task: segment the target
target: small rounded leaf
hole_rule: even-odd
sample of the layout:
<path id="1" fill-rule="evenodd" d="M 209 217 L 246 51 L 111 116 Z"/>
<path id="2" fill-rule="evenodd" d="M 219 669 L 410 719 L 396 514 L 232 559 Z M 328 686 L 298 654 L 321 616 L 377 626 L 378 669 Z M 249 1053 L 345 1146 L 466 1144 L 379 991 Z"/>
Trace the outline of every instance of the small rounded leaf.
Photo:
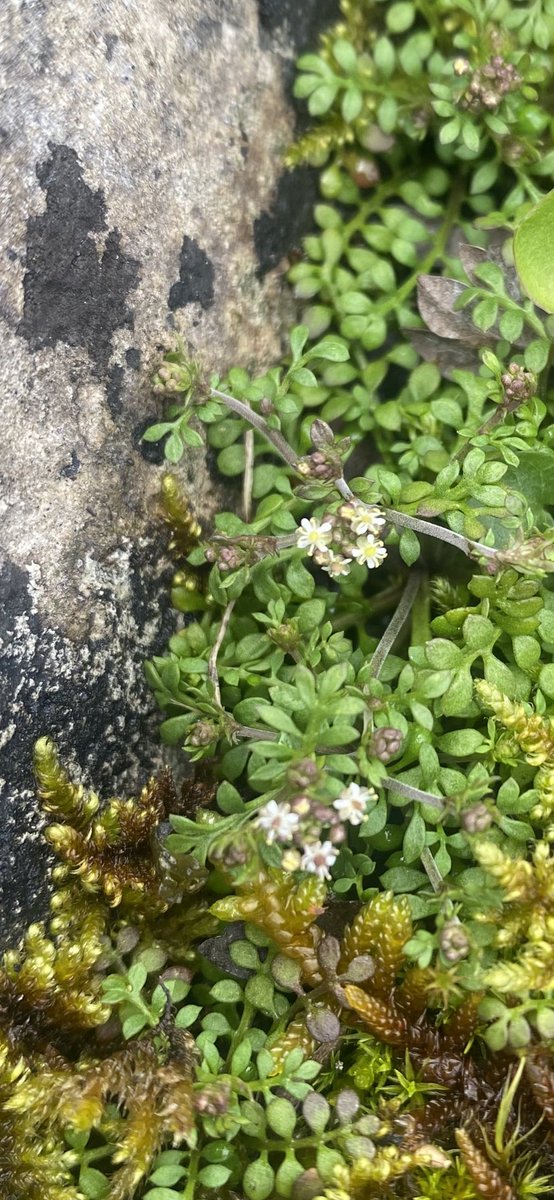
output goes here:
<path id="1" fill-rule="evenodd" d="M 273 960 L 271 966 L 271 971 L 273 978 L 278 985 L 284 989 L 295 992 L 300 995 L 303 991 L 300 980 L 301 973 L 300 966 L 293 960 L 282 954 L 277 954 Z"/>
<path id="2" fill-rule="evenodd" d="M 521 283 L 525 291 L 535 304 L 549 313 L 554 312 L 554 192 L 553 190 L 531 209 L 516 231 L 514 246 L 515 265 Z"/>
<path id="3" fill-rule="evenodd" d="M 537 1012 L 534 1022 L 539 1033 L 544 1040 L 550 1040 L 554 1039 L 554 1010 L 550 1008 L 543 1008 Z"/>
<path id="4" fill-rule="evenodd" d="M 266 1113 L 267 1121 L 272 1130 L 280 1137 L 284 1139 L 289 1139 L 292 1135 L 295 1128 L 297 1117 L 295 1109 L 292 1103 L 288 1100 L 284 1098 L 276 1098 L 271 1100 L 267 1106 Z"/>
<path id="5" fill-rule="evenodd" d="M 329 1105 L 323 1096 L 318 1093 L 313 1092 L 307 1096 L 304 1101 L 302 1110 L 305 1121 L 314 1132 L 319 1134 L 324 1130 L 328 1122 L 331 1110 Z"/>
<path id="6" fill-rule="evenodd" d="M 274 1172 L 267 1159 L 262 1157 L 258 1160 L 249 1164 L 246 1169 L 243 1181 L 243 1190 L 247 1200 L 268 1200 L 274 1189 Z"/>
<path id="7" fill-rule="evenodd" d="M 332 1042 L 336 1040 L 340 1034 L 340 1023 L 336 1015 L 330 1009 L 316 1009 L 309 1014 L 306 1021 L 307 1026 L 310 1033 L 315 1040 L 321 1043 Z"/>
<path id="8" fill-rule="evenodd" d="M 321 1193 L 324 1184 L 316 1168 L 311 1168 L 303 1172 L 295 1182 L 292 1191 L 292 1200 L 312 1200 Z"/>
<path id="9" fill-rule="evenodd" d="M 350 1088 L 344 1088 L 338 1095 L 336 1099 L 336 1114 L 338 1119 L 341 1124 L 348 1124 L 353 1120 L 360 1106 L 360 1101 L 356 1092 Z"/>
<path id="10" fill-rule="evenodd" d="M 317 958 L 322 971 L 327 976 L 333 976 L 336 972 L 340 958 L 341 951 L 338 939 L 332 936 L 327 936 L 320 943 L 317 950 Z"/>
<path id="11" fill-rule="evenodd" d="M 361 955 L 353 958 L 349 964 L 346 973 L 341 977 L 345 981 L 356 983 L 363 982 L 371 978 L 375 970 L 373 959 L 368 955 Z"/>

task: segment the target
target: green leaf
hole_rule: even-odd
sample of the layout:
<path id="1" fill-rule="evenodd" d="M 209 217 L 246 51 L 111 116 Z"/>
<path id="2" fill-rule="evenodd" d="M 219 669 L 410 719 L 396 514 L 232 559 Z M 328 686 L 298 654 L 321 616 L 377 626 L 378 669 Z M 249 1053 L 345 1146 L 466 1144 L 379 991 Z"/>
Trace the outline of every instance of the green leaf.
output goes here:
<path id="1" fill-rule="evenodd" d="M 186 1173 L 186 1169 L 177 1163 L 173 1164 L 169 1164 L 159 1167 L 150 1177 L 150 1181 L 158 1186 L 171 1187 L 179 1182 Z"/>
<path id="2" fill-rule="evenodd" d="M 419 558 L 421 550 L 419 540 L 413 530 L 406 528 L 402 530 L 399 541 L 399 551 L 402 558 L 406 565 L 411 566 Z"/>
<path id="3" fill-rule="evenodd" d="M 320 627 L 325 617 L 326 607 L 325 601 L 318 599 L 314 599 L 301 604 L 296 613 L 296 619 L 299 631 L 303 634 Z"/>
<path id="4" fill-rule="evenodd" d="M 445 124 L 442 128 L 439 135 L 439 140 L 442 145 L 447 145 L 455 141 L 460 133 L 461 123 L 460 118 L 456 116 Z"/>
<path id="5" fill-rule="evenodd" d="M 187 1004 L 178 1011 L 175 1021 L 176 1026 L 179 1028 L 188 1028 L 193 1025 L 202 1010 L 202 1006 L 194 1004 Z"/>
<path id="6" fill-rule="evenodd" d="M 232 980 L 223 980 L 213 985 L 210 990 L 210 994 L 213 999 L 221 1003 L 227 1004 L 236 1003 L 242 1000 L 242 990 L 238 983 Z"/>
<path id="7" fill-rule="evenodd" d="M 303 325 L 298 325 L 291 330 L 290 339 L 290 343 L 293 362 L 297 362 L 301 356 L 309 336 L 309 330 L 307 326 Z"/>
<path id="8" fill-rule="evenodd" d="M 180 434 L 175 430 L 168 438 L 164 447 L 164 453 L 167 460 L 174 464 L 180 461 L 182 456 L 184 447 Z"/>
<path id="9" fill-rule="evenodd" d="M 398 1 L 389 6 L 386 15 L 386 25 L 390 32 L 394 34 L 400 34 L 406 32 L 414 22 L 416 14 L 415 5 L 408 0 L 396 0 Z"/>
<path id="10" fill-rule="evenodd" d="M 311 116 L 320 116 L 327 112 L 332 106 L 335 100 L 338 89 L 338 83 L 326 83 L 317 87 L 311 94 L 308 103 L 308 109 Z"/>
<path id="11" fill-rule="evenodd" d="M 242 1189 L 247 1200 L 269 1200 L 274 1188 L 274 1172 L 264 1156 L 247 1166 L 243 1178 Z"/>
<path id="12" fill-rule="evenodd" d="M 476 729 L 469 728 L 455 731 L 444 735 L 438 739 L 437 745 L 442 752 L 459 757 L 468 757 L 478 752 L 481 747 L 486 748 L 483 739 L 483 735 Z"/>
<path id="13" fill-rule="evenodd" d="M 241 1076 L 248 1066 L 251 1060 L 252 1054 L 252 1047 L 249 1041 L 246 1039 L 241 1042 L 233 1053 L 231 1061 L 231 1073 L 237 1076 Z"/>
<path id="14" fill-rule="evenodd" d="M 183 443 L 192 447 L 201 448 L 205 445 L 203 439 L 199 432 L 186 425 L 181 425 L 180 429 L 180 433 Z"/>
<path id="15" fill-rule="evenodd" d="M 223 474 L 231 476 L 243 474 L 245 463 L 244 445 L 240 442 L 227 447 L 221 451 L 218 457 L 218 468 Z"/>
<path id="16" fill-rule="evenodd" d="M 554 191 L 552 191 L 534 206 L 517 228 L 514 243 L 514 252 L 516 269 L 523 288 L 529 297 L 541 308 L 550 313 L 554 313 Z"/>
<path id="17" fill-rule="evenodd" d="M 347 123 L 355 120 L 359 115 L 362 109 L 363 103 L 363 95 L 359 88 L 352 86 L 346 90 L 342 100 L 341 111 L 343 118 Z"/>
<path id="18" fill-rule="evenodd" d="M 200 1170 L 197 1177 L 199 1182 L 206 1188 L 214 1189 L 223 1187 L 227 1182 L 231 1175 L 231 1170 L 227 1167 L 221 1164 L 210 1164 Z"/>
<path id="19" fill-rule="evenodd" d="M 355 48 L 352 43 L 343 38 L 338 38 L 333 44 L 333 55 L 337 62 L 346 73 L 350 74 L 356 69 L 357 61 L 357 54 Z"/>
<path id="20" fill-rule="evenodd" d="M 272 1130 L 279 1136 L 287 1140 L 291 1138 L 295 1128 L 297 1118 L 295 1109 L 291 1102 L 284 1098 L 276 1098 L 271 1100 L 267 1106 L 266 1111 L 267 1122 Z"/>
<path id="21" fill-rule="evenodd" d="M 554 697 L 554 664 L 547 664 L 541 669 L 538 682 L 541 689 L 548 697 Z"/>
<path id="22" fill-rule="evenodd" d="M 550 1008 L 540 1008 L 534 1019 L 534 1022 L 541 1038 L 547 1041 L 554 1039 L 554 1011 Z"/>
<path id="23" fill-rule="evenodd" d="M 293 559 L 287 565 L 285 573 L 285 580 L 287 585 L 293 594 L 303 600 L 308 600 L 312 597 L 315 587 L 315 581 L 309 570 L 305 567 L 301 556 Z"/>
<path id="24" fill-rule="evenodd" d="M 172 423 L 158 423 L 149 426 L 143 434 L 141 440 L 148 442 L 155 442 L 159 440 L 169 432 L 173 428 Z"/>
<path id="25" fill-rule="evenodd" d="M 88 1200 L 101 1200 L 108 1195 L 110 1185 L 108 1180 L 99 1170 L 86 1166 L 82 1166 L 79 1176 L 79 1187 Z"/>
<path id="26" fill-rule="evenodd" d="M 470 190 L 472 195 L 488 192 L 493 186 L 498 176 L 499 168 L 499 163 L 497 159 L 482 163 L 473 173 Z"/>
<path id="27" fill-rule="evenodd" d="M 272 981 L 268 976 L 261 975 L 257 975 L 250 978 L 247 982 L 245 988 L 245 996 L 246 1000 L 259 1010 L 269 1016 L 275 1017 L 274 992 L 274 985 Z"/>
<path id="28" fill-rule="evenodd" d="M 139 993 L 145 984 L 147 979 L 147 968 L 143 963 L 137 962 L 130 967 L 128 973 L 128 979 L 134 993 Z"/>
<path id="29" fill-rule="evenodd" d="M 535 340 L 526 347 L 524 354 L 525 365 L 527 369 L 538 374 L 544 369 L 548 361 L 550 350 L 550 345 L 548 341 L 544 340 Z"/>
<path id="30" fill-rule="evenodd" d="M 405 831 L 403 841 L 403 855 L 406 862 L 411 863 L 419 859 L 426 842 L 426 829 L 425 822 L 419 811 L 414 811 L 412 816 Z"/>
<path id="31" fill-rule="evenodd" d="M 149 1022 L 145 1014 L 138 1012 L 133 1012 L 123 1020 L 122 1025 L 123 1034 L 126 1039 L 130 1039 L 140 1032 Z"/>
<path id="32" fill-rule="evenodd" d="M 427 877 L 424 873 L 409 867 L 403 867 L 401 866 L 392 868 L 384 872 L 380 881 L 382 886 L 395 892 L 400 894 L 415 891 L 423 885 L 427 883 Z"/>
<path id="33" fill-rule="evenodd" d="M 322 358 L 329 361 L 336 362 L 345 362 L 350 356 L 348 347 L 344 342 L 332 337 L 326 337 L 310 349 L 310 358 Z"/>

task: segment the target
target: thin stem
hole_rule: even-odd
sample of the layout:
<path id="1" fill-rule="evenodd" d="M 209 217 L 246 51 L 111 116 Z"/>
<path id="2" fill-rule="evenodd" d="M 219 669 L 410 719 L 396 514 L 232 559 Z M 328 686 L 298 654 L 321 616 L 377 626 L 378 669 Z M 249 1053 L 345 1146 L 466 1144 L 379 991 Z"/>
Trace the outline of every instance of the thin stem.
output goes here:
<path id="1" fill-rule="evenodd" d="M 442 890 L 443 878 L 428 847 L 424 847 L 421 853 L 420 858 L 422 864 L 431 884 L 431 885 L 436 894 Z"/>
<path id="2" fill-rule="evenodd" d="M 370 667 L 373 678 L 378 679 L 388 656 L 408 617 L 415 600 L 423 578 L 422 574 L 416 571 L 411 573 L 396 609 L 376 648 L 371 660 Z"/>
<path id="3" fill-rule="evenodd" d="M 218 654 L 225 636 L 235 604 L 235 600 L 231 600 L 227 605 L 222 616 L 221 623 L 216 640 L 211 651 L 208 662 L 208 676 L 213 684 L 215 701 L 218 707 L 222 707 L 221 695 L 217 665 Z"/>
<path id="4" fill-rule="evenodd" d="M 453 546 L 471 558 L 485 557 L 494 561 L 497 556 L 497 550 L 482 543 L 470 539 L 447 528 L 407 514 L 391 509 L 384 508 L 383 512 L 388 521 L 393 525 L 411 529 L 418 533 L 436 538 Z"/>
<path id="5" fill-rule="evenodd" d="M 272 429 L 261 415 L 254 410 L 250 406 L 235 398 L 214 388 L 210 389 L 210 395 L 224 402 L 229 409 L 247 421 L 255 428 L 264 435 L 267 440 L 275 447 L 283 458 L 291 467 L 296 468 L 299 461 L 299 457 L 279 431 Z"/>
<path id="6" fill-rule="evenodd" d="M 255 740 L 277 741 L 279 736 L 276 732 L 243 725 L 239 725 L 233 731 L 234 737 Z"/>
<path id="7" fill-rule="evenodd" d="M 429 640 L 431 636 L 430 623 L 431 601 L 430 597 L 429 582 L 427 575 L 423 575 L 421 585 L 415 600 L 412 611 L 411 634 L 411 646 L 424 646 Z"/>
<path id="8" fill-rule="evenodd" d="M 448 543 L 460 550 L 470 558 L 481 557 L 496 559 L 497 551 L 493 548 L 467 538 L 447 528 L 401 512 L 393 509 L 383 508 L 383 513 L 391 525 L 409 528 L 419 533 L 439 539 Z M 334 481 L 334 485 L 342 496 L 349 501 L 357 499 L 344 478 L 340 478 Z"/>
<path id="9" fill-rule="evenodd" d="M 197 1176 L 200 1163 L 200 1150 L 196 1149 L 191 1151 L 188 1169 L 186 1186 L 182 1196 L 182 1200 L 193 1200 L 196 1190 Z"/>
<path id="10" fill-rule="evenodd" d="M 243 518 L 247 524 L 250 520 L 252 509 L 252 496 L 254 461 L 254 434 L 253 429 L 249 428 L 245 433 L 244 441 L 245 461 L 245 465 L 243 483 Z"/>
<path id="11" fill-rule="evenodd" d="M 494 560 L 497 554 L 495 549 L 467 538 L 444 527 L 391 509 L 383 509 L 384 514 L 391 524 L 408 528 L 446 542 L 458 549 L 471 558 L 485 557 Z M 229 408 L 257 428 L 278 451 L 284 459 L 291 467 L 296 468 L 298 461 L 298 456 L 283 436 L 277 431 L 270 428 L 262 417 L 247 405 L 215 389 L 211 389 L 211 395 L 223 400 Z M 334 486 L 345 499 L 352 500 L 356 497 L 342 476 L 334 481 Z"/>
<path id="12" fill-rule="evenodd" d="M 420 802 L 437 809 L 443 812 L 445 805 L 444 799 L 440 797 L 404 783 L 396 779 L 387 776 L 382 780 L 380 785 L 391 791 L 409 800 Z"/>

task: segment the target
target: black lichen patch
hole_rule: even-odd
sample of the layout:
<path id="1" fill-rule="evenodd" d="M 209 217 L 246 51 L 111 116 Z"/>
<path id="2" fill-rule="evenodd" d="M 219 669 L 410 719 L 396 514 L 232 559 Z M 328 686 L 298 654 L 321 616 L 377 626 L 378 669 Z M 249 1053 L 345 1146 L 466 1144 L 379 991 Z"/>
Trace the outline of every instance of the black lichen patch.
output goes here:
<path id="1" fill-rule="evenodd" d="M 124 376 L 124 368 L 118 365 L 112 365 L 108 372 L 107 379 L 106 398 L 109 410 L 114 419 L 120 415 L 123 407 L 121 396 L 121 392 Z"/>
<path id="2" fill-rule="evenodd" d="M 257 0 L 262 45 L 265 35 L 271 35 L 283 27 L 296 55 L 315 44 L 318 34 L 338 18 L 339 12 L 338 0 L 305 0 L 301 3 L 296 0 Z"/>
<path id="3" fill-rule="evenodd" d="M 191 238 L 185 236 L 182 244 L 180 258 L 179 280 L 171 286 L 168 302 L 169 310 L 174 311 L 191 303 L 199 303 L 203 309 L 207 309 L 214 303 L 214 267 L 206 252 Z"/>
<path id="4" fill-rule="evenodd" d="M 133 444 L 146 462 L 155 465 L 161 465 L 165 462 L 164 453 L 164 438 L 159 442 L 149 442 L 143 440 L 143 436 L 147 428 L 159 420 L 159 413 L 155 413 L 139 421 L 133 430 L 132 436 Z"/>
<path id="5" fill-rule="evenodd" d="M 72 449 L 71 454 L 70 462 L 62 467 L 59 473 L 59 477 L 71 480 L 75 479 L 82 466 L 75 449 Z"/>
<path id="6" fill-rule="evenodd" d="M 307 166 L 300 166 L 281 175 L 278 181 L 274 199 L 270 210 L 263 211 L 254 223 L 254 242 L 258 263 L 257 276 L 261 277 L 280 263 L 288 252 L 300 245 L 302 238 L 313 226 L 313 207 L 317 197 L 317 170 Z"/>
<path id="7" fill-rule="evenodd" d="M 29 219 L 27 225 L 26 273 L 24 277 L 24 311 L 17 331 L 33 349 L 56 345 L 60 341 L 72 346 L 82 346 L 88 351 L 96 373 L 100 376 L 106 369 L 111 351 L 113 332 L 122 325 L 132 325 L 132 314 L 127 305 L 128 293 L 137 285 L 139 263 L 122 253 L 118 229 L 109 231 L 102 253 L 91 234 L 106 230 L 106 208 L 102 190 L 94 191 L 85 183 L 76 151 L 63 145 L 51 146 L 51 159 L 37 166 L 38 181 L 46 194 L 46 211 Z"/>
<path id="8" fill-rule="evenodd" d="M 129 588 L 120 596 L 111 591 L 95 597 L 95 604 L 109 609 L 105 636 L 76 645 L 41 619 L 32 602 L 27 572 L 9 561 L 0 568 L 0 692 L 3 700 L 0 722 L 0 789 L 0 949 L 16 940 L 29 923 L 46 914 L 48 852 L 38 829 L 32 762 L 33 746 L 38 737 L 48 734 L 86 769 L 102 794 L 113 795 L 127 786 L 120 783 L 128 769 L 136 769 L 143 782 L 158 762 L 156 740 L 150 734 L 152 704 L 142 670 L 145 653 L 160 653 L 176 622 L 168 598 L 173 567 L 149 570 L 148 564 L 160 558 L 160 544 L 150 544 L 133 552 L 129 565 Z"/>
<path id="9" fill-rule="evenodd" d="M 139 370 L 140 368 L 141 358 L 139 348 L 132 347 L 126 350 L 125 355 L 126 364 L 133 370 Z"/>

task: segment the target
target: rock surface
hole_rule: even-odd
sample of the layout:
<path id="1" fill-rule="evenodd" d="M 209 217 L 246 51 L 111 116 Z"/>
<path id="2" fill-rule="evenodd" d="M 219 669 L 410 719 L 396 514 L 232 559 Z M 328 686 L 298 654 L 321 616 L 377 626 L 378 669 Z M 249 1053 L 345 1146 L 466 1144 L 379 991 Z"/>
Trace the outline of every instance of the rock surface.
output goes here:
<path id="1" fill-rule="evenodd" d="M 142 680 L 142 659 L 161 648 L 176 618 L 168 608 L 167 588 L 171 572 L 154 509 L 160 470 L 155 447 L 140 444 L 141 433 L 158 412 L 147 381 L 159 346 L 176 330 L 217 370 L 233 362 L 265 364 L 278 354 L 281 301 L 278 262 L 310 223 L 310 172 L 290 178 L 281 174 L 280 157 L 295 129 L 288 91 L 293 55 L 310 44 L 335 9 L 334 0 L 303 0 L 301 21 L 291 0 L 58 0 L 11 0 L 0 12 L 0 60 L 6 84 L 0 138 L 0 206 L 4 221 L 0 264 L 1 382 L 4 411 L 0 432 L 0 807 L 1 944 L 5 944 L 44 911 L 46 859 L 33 792 L 31 754 L 35 737 L 47 732 L 104 794 L 134 789 L 160 758 L 151 699 Z M 217 496 L 202 453 L 193 451 L 183 469 L 183 478 L 204 518 L 213 510 Z"/>

